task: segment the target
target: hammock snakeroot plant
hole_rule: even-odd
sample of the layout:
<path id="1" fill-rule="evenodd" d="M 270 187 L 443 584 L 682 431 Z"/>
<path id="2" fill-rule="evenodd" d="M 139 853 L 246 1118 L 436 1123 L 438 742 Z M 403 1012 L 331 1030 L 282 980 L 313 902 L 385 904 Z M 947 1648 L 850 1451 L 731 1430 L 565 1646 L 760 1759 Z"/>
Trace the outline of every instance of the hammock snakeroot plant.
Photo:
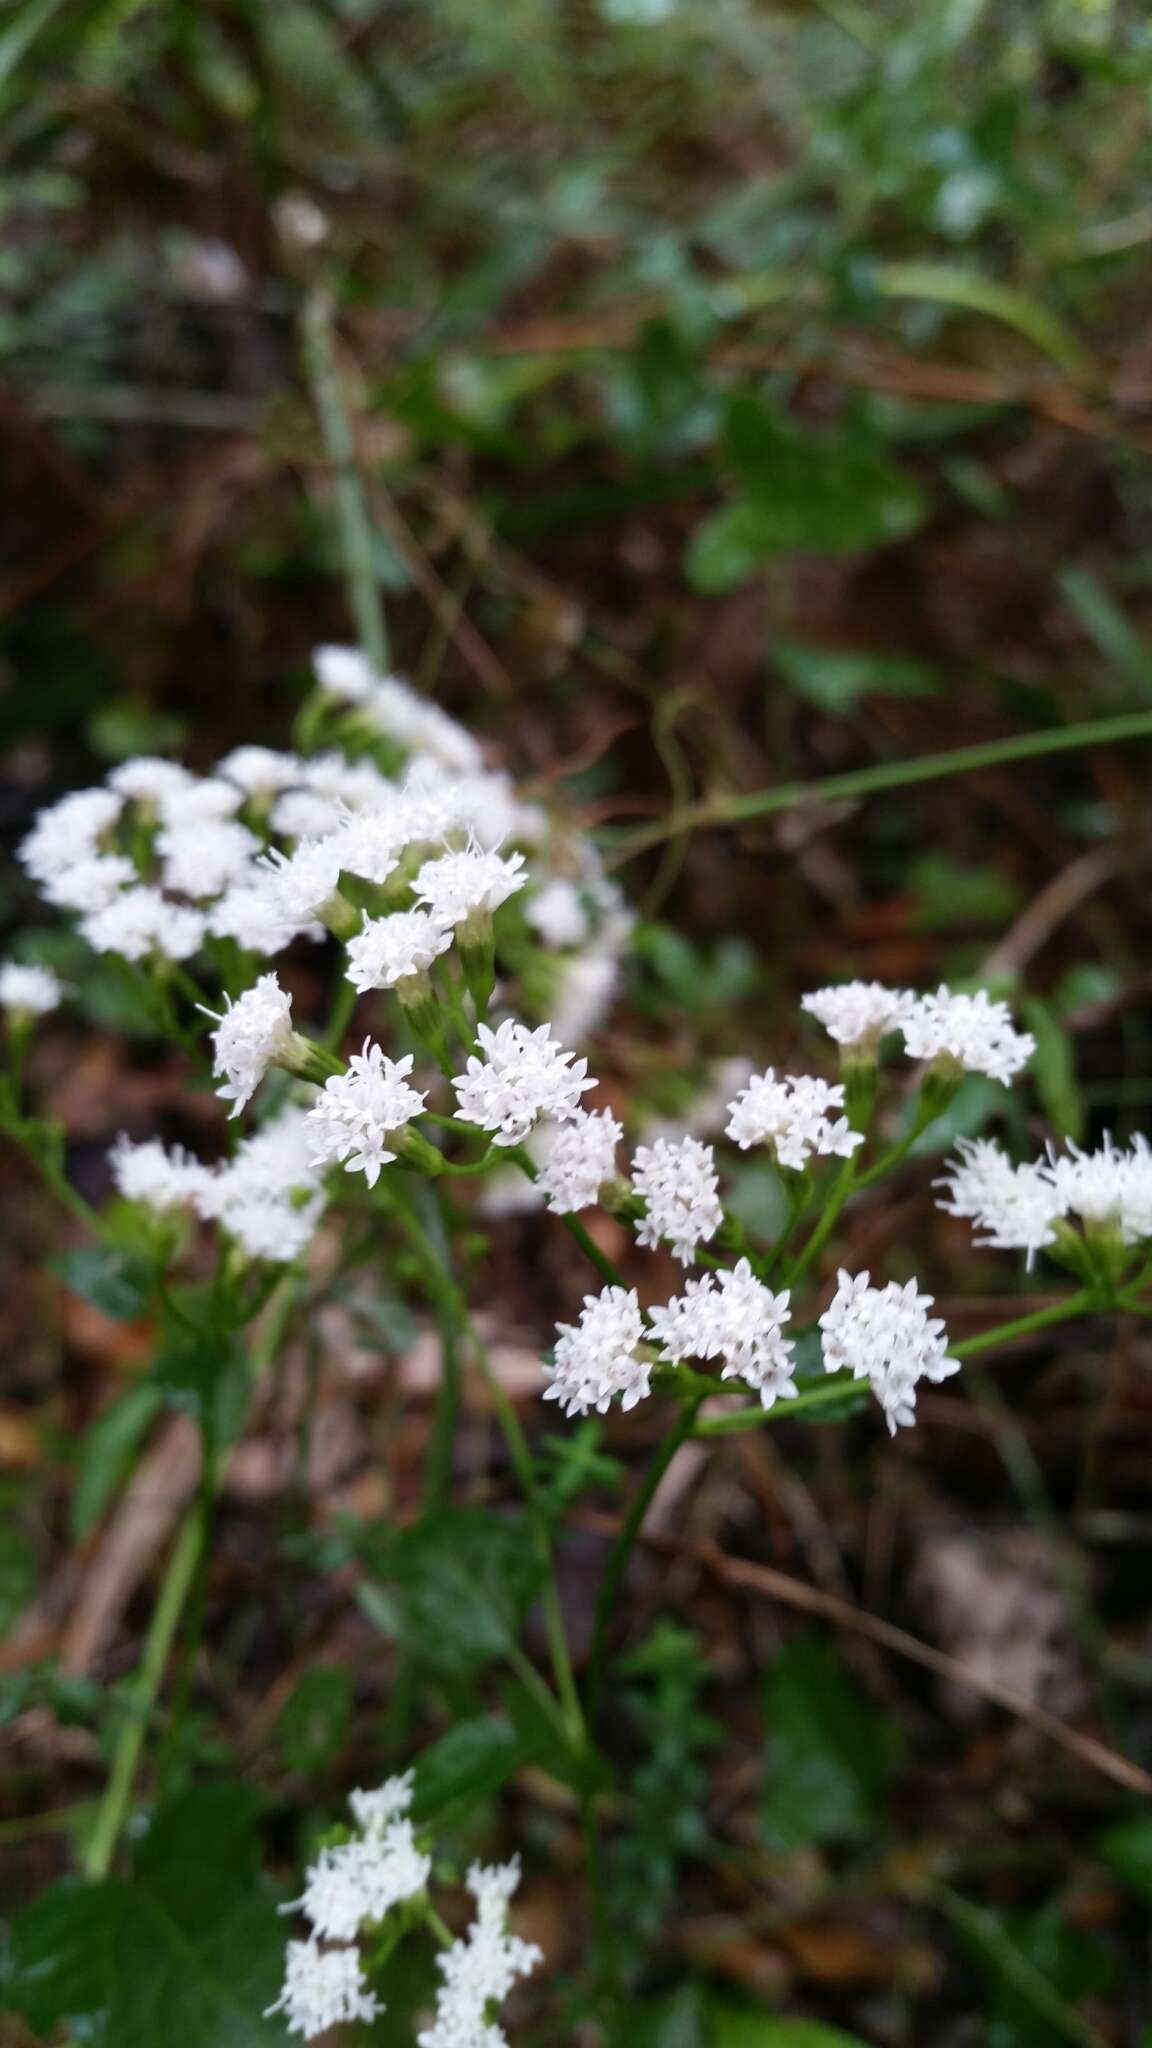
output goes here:
<path id="1" fill-rule="evenodd" d="M 250 1337 L 252 1366 L 229 1403 L 200 1406 L 207 1483 L 172 1552 L 151 1635 L 83 1860 L 93 1881 L 109 1873 L 130 1816 L 148 1720 L 180 1620 L 211 1542 L 211 1498 L 223 1446 L 239 1432 L 252 1388 L 320 1288 L 325 1246 L 345 1242 L 364 1264 L 400 1247 L 444 1334 L 442 1385 L 425 1498 L 442 1504 L 452 1476 L 452 1434 L 465 1362 L 483 1372 L 521 1489 L 541 1590 L 550 1669 L 539 1673 L 514 1644 L 513 1669 L 576 1757 L 595 1752 L 620 1588 L 653 1491 L 679 1445 L 874 1399 L 891 1434 L 915 1424 L 918 1393 L 1005 1337 L 1106 1308 L 1151 1311 L 1152 1151 L 1144 1140 L 1014 1162 L 993 1139 L 961 1140 L 936 1193 L 988 1245 L 1053 1262 L 1073 1283 L 1042 1308 L 956 1344 L 915 1278 L 823 1269 L 842 1212 L 903 1162 L 973 1074 L 1011 1088 L 1035 1049 L 1004 1003 L 985 991 L 913 991 L 854 981 L 803 997 L 836 1071 L 741 1070 L 714 1143 L 694 1130 L 648 1134 L 616 1097 L 604 1101 L 585 1049 L 612 999 L 632 920 L 592 843 L 488 766 L 472 735 L 351 649 L 324 648 L 298 726 L 299 752 L 240 746 L 201 778 L 171 760 L 136 759 L 42 812 L 20 851 L 27 873 L 94 952 L 114 960 L 154 1025 L 209 1071 L 237 1142 L 215 1159 L 121 1135 L 109 1155 L 118 1214 L 93 1212 L 63 1175 L 61 1131 L 26 1110 L 22 1067 L 31 1032 L 69 993 L 48 969 L 12 961 L 0 969 L 8 1060 L 3 1123 L 98 1241 L 123 1244 L 127 1218 L 160 1300 L 222 1353 Z M 294 1904 L 308 1931 L 287 1944 L 283 1987 L 269 2015 L 304 2040 L 385 2012 L 377 1978 L 400 1942 L 432 1938 L 439 1961 L 418 2048 L 502 2048 L 501 2006 L 542 1957 L 508 1926 L 518 1863 L 467 1869 L 472 1925 L 455 1934 L 431 1900 L 463 1875 L 416 1809 L 408 1773 L 351 1796 L 353 1824 L 324 1838 Z M 573 1269 L 596 1279 L 541 1367 L 540 1394 L 569 1420 L 652 1407 L 654 1447 L 605 1567 L 585 1685 L 578 1684 L 551 1561 L 557 1533 L 523 1424 L 488 1365 L 451 1252 L 454 1217 L 517 1174 L 525 1200 L 570 1233 Z M 758 1239 L 725 1198 L 741 1154 L 770 1163 L 787 1194 L 787 1218 L 773 1241 Z M 583 1219 L 598 1208 L 629 1228 L 662 1274 L 670 1252 L 685 1271 L 679 1292 L 627 1282 Z M 301 1018 L 278 956 L 322 943 L 338 962 L 329 1016 Z M 589 1842 L 601 1825 L 593 1773 L 584 1776 Z M 906 1062 L 899 1098 L 887 1089 L 894 1056 Z"/>

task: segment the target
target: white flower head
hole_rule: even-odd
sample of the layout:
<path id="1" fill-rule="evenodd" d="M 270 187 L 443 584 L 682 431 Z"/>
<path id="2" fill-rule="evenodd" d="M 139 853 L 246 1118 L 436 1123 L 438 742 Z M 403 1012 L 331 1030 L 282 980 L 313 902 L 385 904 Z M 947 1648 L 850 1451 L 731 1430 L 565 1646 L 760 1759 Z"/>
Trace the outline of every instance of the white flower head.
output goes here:
<path id="1" fill-rule="evenodd" d="M 122 797 L 134 802 L 151 807 L 194 784 L 196 779 L 183 764 L 164 757 L 135 756 L 118 765 L 108 776 L 108 785 Z"/>
<path id="2" fill-rule="evenodd" d="M 366 702 L 378 680 L 377 671 L 366 655 L 354 648 L 326 645 L 314 649 L 313 666 L 317 684 L 323 693 L 340 701 L 355 704 Z"/>
<path id="3" fill-rule="evenodd" d="M 301 777 L 305 764 L 298 756 L 259 745 L 248 744 L 236 747 L 217 764 L 217 773 L 235 784 L 248 797 L 266 799 L 293 785 Z"/>
<path id="4" fill-rule="evenodd" d="M 232 819 L 243 801 L 242 792 L 236 784 L 220 776 L 210 776 L 202 778 L 191 778 L 184 786 L 176 786 L 157 799 L 156 807 L 161 822 L 167 827 L 176 830 L 192 826 L 208 826 Z"/>
<path id="5" fill-rule="evenodd" d="M 425 1891 L 431 1868 L 431 1858 L 417 1847 L 411 1821 L 399 1818 L 380 1830 L 338 1846 L 325 1848 L 306 1873 L 304 1892 L 291 1906 L 302 1911 L 319 1938 L 340 1941 L 351 1940 L 363 1926 L 378 1922 L 396 1905 Z"/>
<path id="6" fill-rule="evenodd" d="M 844 1116 L 834 1117 L 828 1113 L 842 1108 L 844 1087 L 813 1076 L 778 1076 L 772 1068 L 753 1077 L 728 1106 L 731 1115 L 725 1133 L 744 1151 L 757 1144 L 770 1148 L 781 1166 L 801 1171 L 814 1155 L 848 1157 L 863 1141 L 863 1134 L 851 1128 Z"/>
<path id="7" fill-rule="evenodd" d="M 506 1999 L 517 1980 L 527 1975 L 544 1959 L 540 1948 L 507 1931 L 508 1904 L 520 1878 L 516 1862 L 503 1866 L 472 1866 L 466 1879 L 478 1910 L 469 1932 L 440 1954 L 436 1963 L 443 1979 L 433 2024 L 417 2036 L 417 2048 L 508 2048 L 503 2030 L 489 2021 L 490 2008 Z"/>
<path id="8" fill-rule="evenodd" d="M 291 997 L 282 989 L 274 972 L 265 974 L 235 1001 L 229 1001 L 212 1035 L 214 1048 L 214 1073 L 225 1077 L 216 1093 L 233 1104 L 230 1115 L 237 1115 L 251 1098 L 270 1065 L 296 1065 L 300 1044 L 291 1022 Z"/>
<path id="9" fill-rule="evenodd" d="M 157 835 L 157 850 L 163 860 L 163 877 L 166 888 L 201 901 L 216 896 L 249 871 L 261 844 L 245 826 L 232 819 L 214 819 L 199 823 L 187 823 L 166 827 Z"/>
<path id="10" fill-rule="evenodd" d="M 169 1148 L 157 1139 L 134 1143 L 122 1132 L 108 1154 L 114 1182 L 119 1192 L 126 1200 L 137 1202 L 161 1216 L 195 1203 L 211 1176 L 210 1171 L 179 1145 Z"/>
<path id="11" fill-rule="evenodd" d="M 137 881 L 137 871 L 130 859 L 118 854 L 92 854 L 62 871 L 43 886 L 44 899 L 57 908 L 90 914 L 107 907 L 123 889 Z"/>
<path id="12" fill-rule="evenodd" d="M 604 1183 L 614 1178 L 616 1148 L 623 1135 L 622 1125 L 606 1110 L 590 1113 L 579 1108 L 568 1121 L 553 1127 L 541 1126 L 541 1133 L 549 1133 L 536 1185 L 546 1195 L 548 1209 L 555 1214 L 571 1213 L 596 1204 Z"/>
<path id="13" fill-rule="evenodd" d="M 285 1983 L 277 2001 L 265 2011 L 264 2017 L 283 2015 L 289 2032 L 311 2039 L 342 2023 L 373 2020 L 383 2009 L 365 1984 L 359 1952 L 355 1947 L 322 1949 L 315 1939 L 287 1945 Z"/>
<path id="14" fill-rule="evenodd" d="M 545 1115 L 562 1122 L 576 1115 L 582 1094 L 596 1083 L 587 1077 L 587 1061 L 577 1060 L 550 1036 L 551 1027 L 546 1023 L 534 1029 L 508 1018 L 495 1030 L 481 1023 L 476 1036 L 485 1057 L 469 1056 L 465 1074 L 452 1080 L 460 1103 L 456 1118 L 492 1132 L 497 1145 L 513 1145 L 523 1140 L 539 1117 Z"/>
<path id="15" fill-rule="evenodd" d="M 309 1115 L 315 1165 L 342 1163 L 348 1172 L 363 1172 L 370 1187 L 375 1185 L 382 1167 L 397 1158 L 396 1136 L 424 1107 L 425 1095 L 409 1084 L 413 1055 L 395 1061 L 384 1055 L 380 1046 L 366 1040 L 362 1053 L 352 1056 L 347 1073 L 329 1078 Z"/>
<path id="16" fill-rule="evenodd" d="M 384 884 L 397 869 L 409 843 L 411 822 L 401 799 L 389 805 L 343 818 L 340 831 L 341 868 L 376 885 Z"/>
<path id="17" fill-rule="evenodd" d="M 379 1787 L 369 1789 L 357 1788 L 349 1794 L 349 1806 L 357 1826 L 366 1834 L 376 1833 L 410 1811 L 414 1793 L 414 1772 L 410 1771 L 390 1777 Z"/>
<path id="18" fill-rule="evenodd" d="M 638 1355 L 646 1337 L 636 1291 L 610 1285 L 598 1295 L 587 1295 L 577 1325 L 558 1325 L 554 1368 L 543 1398 L 557 1400 L 567 1416 L 605 1411 L 617 1395 L 626 1411 L 650 1393 L 651 1358 Z"/>
<path id="19" fill-rule="evenodd" d="M 494 852 L 484 852 L 475 844 L 463 850 L 450 852 L 425 862 L 416 875 L 414 887 L 418 899 L 425 903 L 435 920 L 452 929 L 492 913 L 526 884 L 523 855 L 517 851 L 506 857 Z"/>
<path id="20" fill-rule="evenodd" d="M 147 885 L 125 889 L 103 908 L 88 915 L 81 922 L 80 931 L 95 951 L 114 953 L 133 961 L 155 958 L 182 961 L 198 951 L 206 931 L 204 916 L 197 910 L 170 901 L 160 890 Z"/>
<path id="21" fill-rule="evenodd" d="M 646 1201 L 646 1212 L 637 1227 L 638 1243 L 652 1248 L 665 1238 L 682 1264 L 690 1264 L 700 1243 L 711 1241 L 723 1219 L 714 1154 L 711 1146 L 691 1136 L 676 1140 L 658 1139 L 653 1145 L 637 1147 L 632 1170 L 633 1189 Z"/>
<path id="22" fill-rule="evenodd" d="M 115 825 L 122 807 L 121 797 L 111 789 L 92 788 L 70 793 L 39 813 L 35 823 L 18 848 L 18 858 L 28 874 L 42 885 L 99 853 L 101 837 Z"/>
<path id="23" fill-rule="evenodd" d="M 270 915 L 268 890 L 264 882 L 243 879 L 230 884 L 206 912 L 207 929 L 214 936 L 233 940 L 246 951 L 268 956 L 280 951 L 285 943 L 284 928 Z"/>
<path id="24" fill-rule="evenodd" d="M 918 998 L 900 1023 L 908 1056 L 922 1061 L 947 1060 L 969 1073 L 979 1073 L 1006 1084 L 1021 1070 L 1036 1049 L 1033 1035 L 1015 1030 L 1007 1003 L 992 1000 L 984 989 L 972 994 L 954 994 L 943 984 L 936 993 Z"/>
<path id="25" fill-rule="evenodd" d="M 881 1038 L 899 1027 L 917 1000 L 911 991 L 890 988 L 878 982 L 853 981 L 842 985 L 826 987 L 805 995 L 801 1001 L 801 1008 L 815 1017 L 842 1048 L 861 1057 L 874 1057 Z"/>
<path id="26" fill-rule="evenodd" d="M 37 965 L 14 962 L 0 963 L 0 1008 L 15 1016 L 32 1017 L 46 1015 L 58 1007 L 64 996 L 64 988 L 57 976 L 48 969 Z"/>
<path id="27" fill-rule="evenodd" d="M 398 983 L 427 972 L 437 958 L 451 946 L 453 936 L 428 911 L 412 909 L 365 921 L 361 932 L 349 941 L 347 978 L 359 992 L 396 987 Z"/>
<path id="28" fill-rule="evenodd" d="M 830 1372 L 847 1369 L 856 1379 L 867 1378 L 885 1414 L 890 1433 L 915 1421 L 916 1385 L 923 1377 L 936 1383 L 959 1371 L 959 1361 L 948 1356 L 944 1322 L 927 1316 L 934 1297 L 920 1293 L 915 1280 L 872 1288 L 868 1272 L 853 1277 L 842 1270 L 838 1276 L 838 1291 L 820 1320 L 825 1368 Z"/>
<path id="29" fill-rule="evenodd" d="M 1066 1154 L 1051 1152 L 1040 1168 L 1062 1215 L 1077 1215 L 1090 1234 L 1095 1229 L 1114 1229 L 1126 1245 L 1138 1244 L 1152 1236 L 1152 1153 L 1144 1136 L 1136 1137 L 1128 1151 L 1117 1147 L 1108 1135 L 1100 1146 L 1088 1154 L 1071 1143 Z"/>
<path id="30" fill-rule="evenodd" d="M 756 1278 L 747 1259 L 741 1259 L 733 1269 L 713 1272 L 687 1283 L 684 1294 L 651 1311 L 652 1332 L 666 1356 L 677 1363 L 689 1358 L 724 1359 L 722 1378 L 738 1377 L 760 1394 L 763 1407 L 769 1410 L 778 1398 L 791 1399 L 796 1393 L 791 1343 L 783 1334 L 790 1317 L 790 1293 L 774 1294 Z"/>
<path id="31" fill-rule="evenodd" d="M 575 948 L 585 943 L 590 935 L 590 920 L 580 890 L 575 883 L 565 877 L 553 877 L 525 901 L 525 918 L 548 947 L 557 950 Z"/>
<path id="32" fill-rule="evenodd" d="M 979 1241 L 1000 1249 L 1023 1249 L 1031 1256 L 1054 1241 L 1054 1223 L 1065 1213 L 1066 1199 L 1041 1163 L 1014 1164 L 993 1140 L 958 1139 L 959 1160 L 948 1162 L 945 1176 L 939 1183 L 949 1194 L 936 1205 L 946 1212 L 977 1224 Z"/>
<path id="33" fill-rule="evenodd" d="M 308 927 L 322 915 L 338 891 L 341 867 L 340 833 L 314 840 L 303 839 L 289 856 L 275 849 L 260 859 L 256 868 L 266 889 L 269 914 L 287 934 L 293 934 Z"/>

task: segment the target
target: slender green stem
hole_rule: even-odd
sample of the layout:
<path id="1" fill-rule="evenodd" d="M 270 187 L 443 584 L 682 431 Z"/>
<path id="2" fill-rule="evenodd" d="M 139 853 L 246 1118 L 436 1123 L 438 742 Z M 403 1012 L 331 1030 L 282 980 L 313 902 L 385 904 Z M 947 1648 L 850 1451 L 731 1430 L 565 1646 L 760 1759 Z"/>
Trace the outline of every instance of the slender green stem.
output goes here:
<path id="1" fill-rule="evenodd" d="M 704 1419 L 696 1424 L 692 1434 L 696 1438 L 714 1438 L 743 1432 L 779 1420 L 785 1421 L 821 1410 L 843 1400 L 857 1383 L 845 1375 L 836 1375 L 823 1384 L 800 1393 L 794 1400 L 785 1401 L 770 1412 L 759 1405 Z"/>
<path id="2" fill-rule="evenodd" d="M 560 1220 L 605 1282 L 610 1285 L 624 1288 L 626 1284 L 622 1275 L 612 1260 L 599 1247 L 576 1215 L 569 1212 L 562 1215 Z M 510 1163 L 517 1164 L 530 1180 L 535 1181 L 538 1177 L 537 1167 L 523 1146 L 510 1148 L 507 1154 Z"/>
<path id="3" fill-rule="evenodd" d="M 555 1577 L 550 1529 L 540 1499 L 530 1447 L 515 1410 L 471 1322 L 467 1304 L 444 1253 L 407 1202 L 396 1205 L 396 1218 L 422 1258 L 432 1299 L 451 1300 L 460 1331 L 465 1335 L 490 1393 L 498 1421 L 524 1498 L 534 1541 L 543 1569 L 541 1603 L 553 1674 L 571 1740 L 578 1747 L 586 1742 L 584 1719 L 573 1670 Z"/>
<path id="4" fill-rule="evenodd" d="M 351 608 L 362 650 L 379 669 L 388 667 L 389 645 L 375 562 L 374 536 L 363 496 L 352 432 L 341 383 L 334 339 L 335 309 L 331 288 L 319 282 L 306 294 L 301 323 L 303 353 L 326 455 L 333 472 L 337 526 Z"/>
<path id="5" fill-rule="evenodd" d="M 888 762 L 810 782 L 794 782 L 750 793 L 716 796 L 673 813 L 658 822 L 622 835 L 617 844 L 613 866 L 687 830 L 722 826 L 797 808 L 872 794 L 1067 751 L 1078 751 L 1097 745 L 1152 738 L 1152 710 L 1119 715 L 1011 737 L 908 760 Z"/>
<path id="6" fill-rule="evenodd" d="M 340 982 L 334 996 L 329 1021 L 320 1043 L 325 1051 L 331 1053 L 337 1052 L 349 1024 L 359 998 L 359 992 L 345 976 Z"/>
<path id="7" fill-rule="evenodd" d="M 205 1538 L 203 1506 L 199 1499 L 184 1517 L 172 1549 L 129 1702 L 128 1712 L 117 1739 L 111 1770 L 84 1857 L 85 1875 L 96 1881 L 107 1875 L 126 1816 L 149 1718 L 161 1684 L 171 1646 L 196 1573 Z"/>
<path id="8" fill-rule="evenodd" d="M 857 1182 L 857 1160 L 854 1152 L 843 1164 L 835 1183 L 829 1191 L 827 1201 L 820 1219 L 796 1257 L 785 1269 L 784 1280 L 789 1287 L 794 1286 L 816 1259 L 831 1235 L 842 1211 Z"/>
<path id="9" fill-rule="evenodd" d="M 610 1552 L 598 1590 L 586 1690 L 586 1712 L 589 1729 L 594 1732 L 603 1700 L 612 1625 L 615 1619 L 619 1596 L 642 1525 L 657 1489 L 678 1450 L 692 1436 L 703 1395 L 697 1395 L 685 1401 L 676 1420 L 657 1447 Z"/>
<path id="10" fill-rule="evenodd" d="M 1090 1290 L 1084 1289 L 1049 1306 L 1005 1323 L 949 1347 L 951 1356 L 961 1360 L 974 1356 L 1003 1342 L 1055 1325 L 1092 1310 L 1099 1304 Z"/>

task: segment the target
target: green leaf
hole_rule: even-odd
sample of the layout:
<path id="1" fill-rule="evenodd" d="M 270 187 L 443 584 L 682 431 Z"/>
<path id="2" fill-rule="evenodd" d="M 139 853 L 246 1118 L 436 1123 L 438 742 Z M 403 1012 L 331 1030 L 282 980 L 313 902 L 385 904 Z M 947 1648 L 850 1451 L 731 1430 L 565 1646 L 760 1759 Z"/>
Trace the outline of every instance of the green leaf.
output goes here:
<path id="1" fill-rule="evenodd" d="M 939 685 L 930 667 L 915 660 L 866 652 L 814 647 L 779 635 L 772 641 L 771 656 L 795 694 L 831 716 L 847 716 L 863 698 L 875 694 L 921 697 L 933 695 Z"/>
<path id="2" fill-rule="evenodd" d="M 352 1716 L 354 1689 L 351 1674 L 342 1666 L 316 1666 L 303 1674 L 284 1705 L 276 1726 L 276 1738 L 289 1770 L 308 1776 L 331 1762 L 346 1740 Z"/>
<path id="3" fill-rule="evenodd" d="M 1104 586 L 1086 569 L 1070 565 L 1056 578 L 1061 592 L 1085 631 L 1100 651 L 1124 679 L 1134 687 L 1139 699 L 1152 697 L 1152 650 L 1135 630 Z"/>
<path id="4" fill-rule="evenodd" d="M 1098 1938 L 1067 1923 L 1051 1905 L 1032 1912 L 995 1913 L 953 1896 L 949 1905 L 964 1944 L 972 1956 L 984 1982 L 986 2025 L 982 2040 L 985 2048 L 1061 2048 L 1066 2041 L 1081 2039 L 1076 2003 L 1086 1995 L 1105 1990 L 1114 1976 L 1114 1959 Z"/>
<path id="5" fill-rule="evenodd" d="M 195 1328 L 170 1322 L 153 1368 L 153 1381 L 175 1406 L 195 1416 L 203 1429 L 222 1445 L 234 1441 L 243 1423 L 252 1386 L 243 1342 L 235 1335 L 209 1326 Z"/>
<path id="6" fill-rule="evenodd" d="M 1049 1004 L 1037 997 L 1029 997 L 1022 1006 L 1024 1020 L 1036 1039 L 1036 1049 L 1030 1065 L 1030 1071 L 1046 1115 L 1061 1136 L 1076 1141 L 1083 1139 L 1086 1125 L 1086 1114 L 1078 1083 L 1075 1056 L 1070 1035 Z"/>
<path id="7" fill-rule="evenodd" d="M 133 1384 L 110 1405 L 88 1431 L 80 1452 L 71 1510 L 73 1531 L 77 1538 L 84 1538 L 98 1521 L 127 1474 L 137 1448 L 163 1404 L 162 1391 L 148 1381 Z"/>
<path id="8" fill-rule="evenodd" d="M 1096 1845 L 1099 1854 L 1126 1886 L 1143 1899 L 1152 1902 L 1152 1816 L 1141 1814 L 1108 1830 L 1099 1837 Z"/>
<path id="9" fill-rule="evenodd" d="M 891 263 L 880 266 L 875 275 L 875 286 L 883 295 L 920 299 L 986 314 L 1023 335 L 1073 377 L 1087 376 L 1093 366 L 1075 336 L 1047 307 L 1024 292 L 954 265 L 927 263 Z"/>
<path id="10" fill-rule="evenodd" d="M 66 2021 L 103 2048 L 277 2048 L 289 2039 L 281 2023 L 260 2017 L 277 1994 L 283 1969 L 284 1933 L 274 1895 L 259 1873 L 252 1796 L 237 1784 L 198 1787 L 159 1813 L 139 1852 L 132 1881 L 57 1885 L 14 1919 L 7 1963 L 7 1997 L 37 2031 L 48 2032 Z"/>
<path id="11" fill-rule="evenodd" d="M 704 1992 L 698 1984 L 687 1984 L 663 1999 L 646 2001 L 631 2007 L 622 2015 L 620 2023 L 611 2035 L 611 2048 L 711 2048 Z"/>
<path id="12" fill-rule="evenodd" d="M 76 1248 L 61 1254 L 51 1262 L 52 1268 L 62 1279 L 67 1288 L 114 1320 L 130 1321 L 139 1318 L 147 1309 L 152 1289 L 152 1269 L 149 1261 L 137 1253 L 113 1246 L 96 1245 Z"/>
<path id="13" fill-rule="evenodd" d="M 859 2038 L 822 2023 L 757 2011 L 722 2000 L 712 2000 L 708 2007 L 708 2048 L 865 2048 Z"/>
<path id="14" fill-rule="evenodd" d="M 441 1828 L 454 1825 L 498 1788 L 534 1753 L 510 1722 L 486 1714 L 457 1723 L 420 1755 L 415 1767 L 413 1814 L 418 1823 L 435 1821 Z"/>
<path id="15" fill-rule="evenodd" d="M 807 434 L 747 393 L 731 400 L 726 421 L 726 444 L 743 487 L 743 495 L 705 520 L 692 537 L 686 559 L 687 576 L 696 589 L 713 594 L 735 588 L 775 555 L 789 551 L 848 552 L 903 538 L 921 522 L 926 507 L 919 487 L 891 463 L 872 438 L 855 427 L 837 436 Z"/>
<path id="16" fill-rule="evenodd" d="M 390 1547 L 382 1575 L 395 1584 L 394 1609 L 398 1638 L 421 1663 L 447 1674 L 463 1674 L 507 1655 L 515 1647 L 523 1621 L 542 1580 L 542 1564 L 522 1518 L 492 1515 L 478 1509 L 449 1509 L 401 1534 Z"/>
<path id="17" fill-rule="evenodd" d="M 762 1812 L 766 1836 L 775 1847 L 789 1848 L 867 1838 L 877 1827 L 883 1794 L 894 1759 L 895 1731 L 843 1670 L 829 1642 L 809 1634 L 791 1641 L 774 1663 L 765 1687 L 765 1717 L 769 1751 Z"/>

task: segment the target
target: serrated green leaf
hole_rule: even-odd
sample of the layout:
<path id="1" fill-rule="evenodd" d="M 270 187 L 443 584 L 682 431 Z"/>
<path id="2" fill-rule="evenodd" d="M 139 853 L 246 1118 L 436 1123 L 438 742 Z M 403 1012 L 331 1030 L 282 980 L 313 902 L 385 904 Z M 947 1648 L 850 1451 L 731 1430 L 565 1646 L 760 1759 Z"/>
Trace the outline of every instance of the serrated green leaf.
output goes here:
<path id="1" fill-rule="evenodd" d="M 510 1722 L 485 1714 L 457 1723 L 419 1756 L 415 1768 L 413 1812 L 418 1822 L 435 1822 L 442 1827 L 453 1825 L 497 1789 L 533 1754 L 532 1745 L 524 1740 Z"/>
<path id="2" fill-rule="evenodd" d="M 895 1731 L 843 1669 L 829 1642 L 808 1634 L 788 1643 L 767 1676 L 764 1710 L 768 1757 L 762 1812 L 766 1837 L 775 1847 L 790 1848 L 860 1839 L 872 1834 L 879 1821 L 883 1793 L 894 1759 Z"/>
<path id="3" fill-rule="evenodd" d="M 7 1997 L 35 2028 L 46 2033 L 67 2021 L 104 2048 L 281 2048 L 289 2040 L 282 2023 L 260 2017 L 277 1994 L 283 1966 L 284 1934 L 273 1894 L 258 1872 L 253 1796 L 239 1785 L 197 1787 L 160 1813 L 139 1851 L 134 1878 L 85 1886 L 70 1882 L 53 1888 L 14 1919 L 7 1965 Z"/>
<path id="4" fill-rule="evenodd" d="M 422 1664 L 445 1673 L 465 1673 L 507 1655 L 517 1642 L 520 1628 L 542 1580 L 542 1562 L 521 1518 L 491 1515 L 477 1509 L 449 1509 L 401 1534 L 391 1546 L 381 1573 L 394 1588 L 395 1624 L 399 1640 Z"/>

